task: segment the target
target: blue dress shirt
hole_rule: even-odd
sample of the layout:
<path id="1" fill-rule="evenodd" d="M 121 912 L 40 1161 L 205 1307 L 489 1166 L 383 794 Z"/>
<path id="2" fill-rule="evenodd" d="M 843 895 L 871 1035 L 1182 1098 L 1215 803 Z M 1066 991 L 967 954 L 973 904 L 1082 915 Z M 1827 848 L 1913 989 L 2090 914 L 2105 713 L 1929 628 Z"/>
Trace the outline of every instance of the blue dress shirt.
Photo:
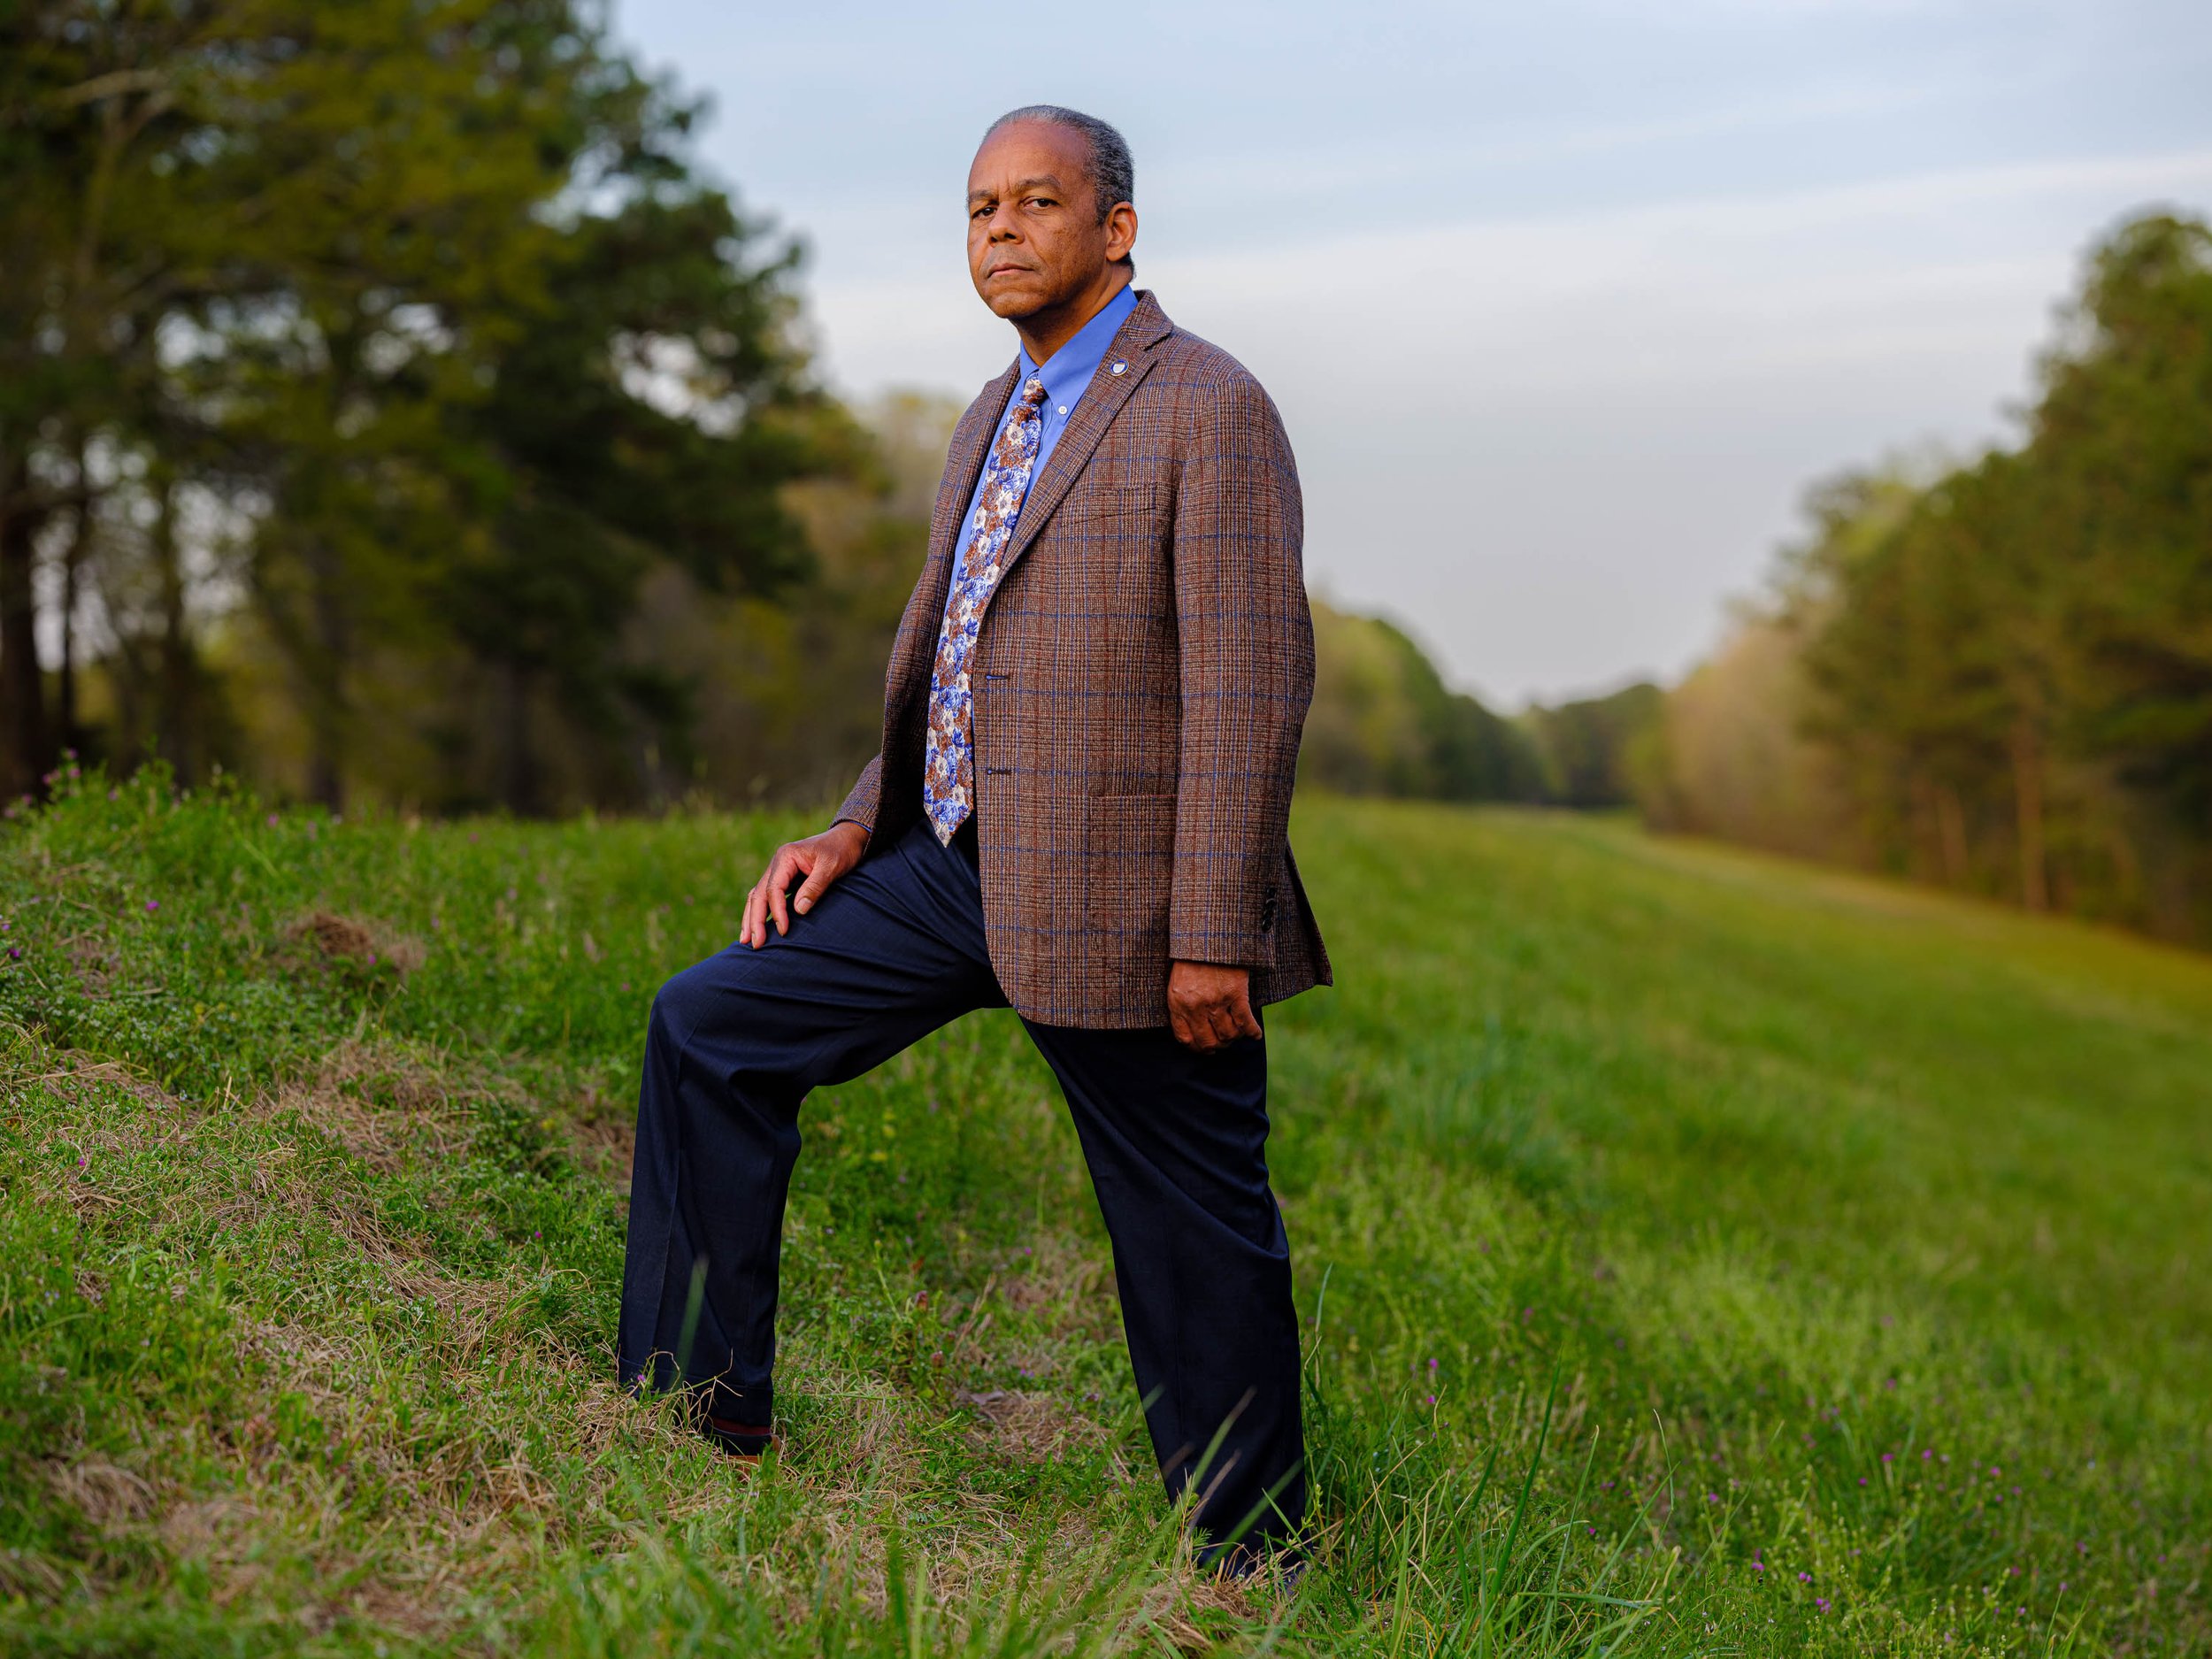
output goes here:
<path id="1" fill-rule="evenodd" d="M 1127 284 L 1041 367 L 1032 361 L 1025 347 L 1019 352 L 1018 378 L 986 452 L 986 463 L 964 517 L 954 549 L 955 570 L 958 570 L 974 533 L 977 507 L 985 476 L 990 472 L 987 461 L 1019 397 L 1021 386 L 1033 377 L 1041 378 L 1046 388 L 1037 453 L 1031 472 L 1030 487 L 1033 490 L 1074 409 L 1105 358 L 1109 346 L 1138 301 L 1133 283 Z"/>

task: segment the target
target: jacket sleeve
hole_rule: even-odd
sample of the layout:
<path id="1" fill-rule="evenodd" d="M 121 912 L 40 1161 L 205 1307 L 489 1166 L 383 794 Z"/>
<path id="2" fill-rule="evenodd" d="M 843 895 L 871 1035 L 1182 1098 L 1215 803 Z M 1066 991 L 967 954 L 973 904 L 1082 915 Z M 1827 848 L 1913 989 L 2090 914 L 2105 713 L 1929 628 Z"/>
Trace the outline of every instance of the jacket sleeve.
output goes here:
<path id="1" fill-rule="evenodd" d="M 847 821 L 857 822 L 873 836 L 879 798 L 881 757 L 879 754 L 866 764 L 853 787 L 836 813 L 832 824 Z"/>
<path id="2" fill-rule="evenodd" d="M 1175 853 L 1170 913 L 1170 952 L 1173 958 L 1258 968 L 1272 962 L 1276 910 L 1286 898 L 1272 890 L 1281 871 L 1300 738 L 1314 682 L 1313 635 L 1302 566 L 1302 506 L 1294 458 L 1277 410 L 1256 380 L 1240 374 L 1198 407 L 1179 461 L 1171 555 L 1180 658 L 1181 725 Z"/>

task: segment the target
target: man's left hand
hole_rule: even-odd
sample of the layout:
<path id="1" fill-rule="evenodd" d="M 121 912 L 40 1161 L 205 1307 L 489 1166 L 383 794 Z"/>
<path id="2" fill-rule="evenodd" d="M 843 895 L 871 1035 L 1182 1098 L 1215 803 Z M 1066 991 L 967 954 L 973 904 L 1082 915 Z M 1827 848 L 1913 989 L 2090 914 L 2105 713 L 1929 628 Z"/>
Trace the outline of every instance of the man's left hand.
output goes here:
<path id="1" fill-rule="evenodd" d="M 1249 973 L 1246 968 L 1179 960 L 1171 964 L 1168 992 L 1170 1023 L 1175 1039 L 1199 1053 L 1209 1053 L 1240 1037 L 1261 1038 L 1263 1033 L 1249 1002 Z"/>

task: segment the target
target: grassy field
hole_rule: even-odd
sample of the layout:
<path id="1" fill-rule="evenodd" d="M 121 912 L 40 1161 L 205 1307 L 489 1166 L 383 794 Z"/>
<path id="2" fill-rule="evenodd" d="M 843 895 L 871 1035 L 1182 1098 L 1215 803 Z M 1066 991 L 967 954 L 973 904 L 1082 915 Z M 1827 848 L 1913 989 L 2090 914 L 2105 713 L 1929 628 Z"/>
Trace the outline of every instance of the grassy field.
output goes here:
<path id="1" fill-rule="evenodd" d="M 1180 1554 L 1135 1420 L 1102 1234 L 1054 1085 L 1008 1016 L 975 1017 L 810 1108 L 787 1248 L 782 1459 L 749 1479 L 611 1384 L 628 1128 L 641 1025 L 659 979 L 729 940 L 745 882 L 796 820 L 713 817 L 561 825 L 358 823 L 103 781 L 0 832 L 0 1642 L 14 1653 L 1029 1654 L 2207 1654 L 2212 1642 L 2212 963 L 2127 939 L 1560 816 L 1313 802 L 1294 827 L 1341 979 L 1271 1019 L 1277 1163 L 1304 1313 L 1320 1563 L 1294 1593 L 1212 1586 Z"/>

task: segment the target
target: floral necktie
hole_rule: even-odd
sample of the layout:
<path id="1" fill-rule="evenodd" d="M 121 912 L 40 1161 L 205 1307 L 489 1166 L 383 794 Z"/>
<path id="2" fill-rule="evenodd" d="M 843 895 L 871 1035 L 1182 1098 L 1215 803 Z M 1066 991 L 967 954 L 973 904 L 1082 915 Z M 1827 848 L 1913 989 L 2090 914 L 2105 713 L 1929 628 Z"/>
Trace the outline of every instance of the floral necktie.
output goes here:
<path id="1" fill-rule="evenodd" d="M 974 770 L 969 667 L 982 616 L 1002 572 L 1002 561 L 1031 481 L 1041 430 L 1041 408 L 1047 392 L 1040 379 L 1027 379 L 987 463 L 975 511 L 974 527 L 961 569 L 956 570 L 941 625 L 929 703 L 923 788 L 925 810 L 941 842 L 947 845 L 974 808 Z"/>

